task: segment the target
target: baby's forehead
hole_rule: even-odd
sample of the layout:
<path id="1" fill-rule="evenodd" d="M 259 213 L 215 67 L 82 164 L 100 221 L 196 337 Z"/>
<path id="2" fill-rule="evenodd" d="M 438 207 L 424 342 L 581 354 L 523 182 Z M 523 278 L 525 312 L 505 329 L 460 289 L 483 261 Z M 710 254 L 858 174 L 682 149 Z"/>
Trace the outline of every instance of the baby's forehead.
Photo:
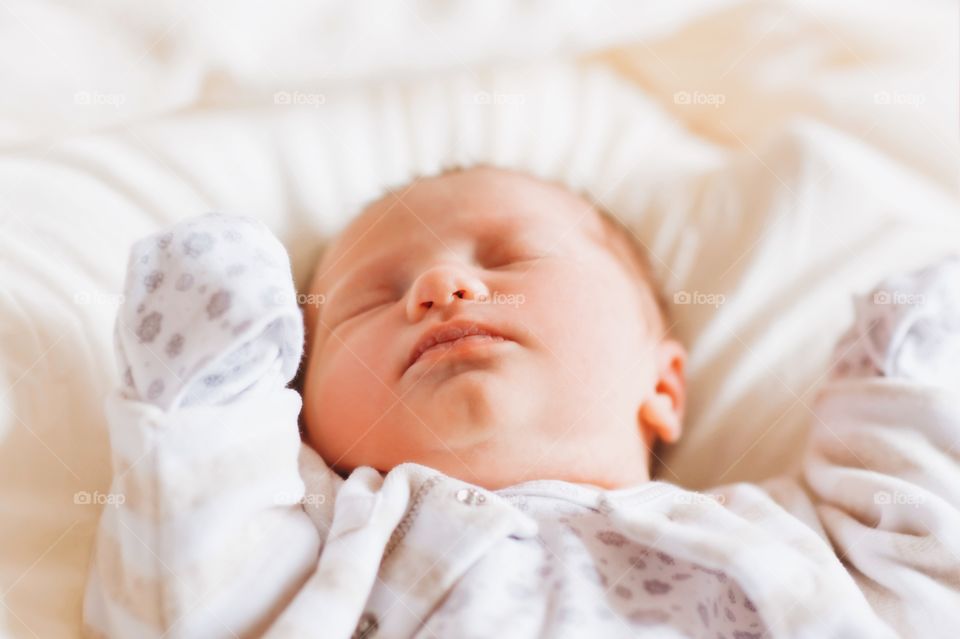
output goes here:
<path id="1" fill-rule="evenodd" d="M 524 235 L 535 235 L 540 241 L 568 239 L 582 234 L 602 239 L 604 230 L 600 215 L 590 203 L 562 187 L 524 176 L 491 176 L 484 180 L 456 180 L 451 177 L 434 178 L 388 194 L 370 205 L 336 237 L 326 252 L 323 261 L 329 268 L 390 247 L 406 249 L 409 256 L 419 246 L 441 246 L 464 240 L 505 241 Z"/>

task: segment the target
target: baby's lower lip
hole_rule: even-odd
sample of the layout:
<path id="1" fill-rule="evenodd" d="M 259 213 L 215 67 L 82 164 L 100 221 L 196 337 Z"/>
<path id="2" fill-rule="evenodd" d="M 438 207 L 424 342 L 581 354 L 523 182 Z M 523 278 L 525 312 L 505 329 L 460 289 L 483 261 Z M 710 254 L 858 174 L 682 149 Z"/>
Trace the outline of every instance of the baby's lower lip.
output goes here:
<path id="1" fill-rule="evenodd" d="M 483 335 L 470 335 L 450 341 L 439 343 L 432 346 L 423 352 L 411 365 L 411 367 L 421 361 L 440 356 L 456 351 L 463 351 L 481 347 L 485 347 L 492 344 L 506 342 L 505 338 L 499 336 Z"/>

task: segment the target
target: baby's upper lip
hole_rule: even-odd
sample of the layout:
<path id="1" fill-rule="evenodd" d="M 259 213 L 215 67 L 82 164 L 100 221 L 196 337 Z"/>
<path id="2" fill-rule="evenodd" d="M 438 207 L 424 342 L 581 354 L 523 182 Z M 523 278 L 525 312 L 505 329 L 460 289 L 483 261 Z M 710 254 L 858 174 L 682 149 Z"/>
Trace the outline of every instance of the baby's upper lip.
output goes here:
<path id="1" fill-rule="evenodd" d="M 460 319 L 435 325 L 424 331 L 416 342 L 410 353 L 404 370 L 409 369 L 425 351 L 439 343 L 450 342 L 470 335 L 487 335 L 513 341 L 501 331 L 486 324 L 472 320 Z"/>

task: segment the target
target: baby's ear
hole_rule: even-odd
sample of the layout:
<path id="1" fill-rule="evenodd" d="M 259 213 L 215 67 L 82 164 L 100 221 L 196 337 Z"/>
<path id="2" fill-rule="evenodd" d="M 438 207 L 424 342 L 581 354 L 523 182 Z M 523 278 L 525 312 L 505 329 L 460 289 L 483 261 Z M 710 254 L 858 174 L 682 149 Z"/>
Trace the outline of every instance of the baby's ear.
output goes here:
<path id="1" fill-rule="evenodd" d="M 656 375 L 653 393 L 646 398 L 640 407 L 638 418 L 640 427 L 648 446 L 652 446 L 658 439 L 670 444 L 678 440 L 681 434 L 686 395 L 684 374 L 686 357 L 686 351 L 678 341 L 666 338 L 657 346 L 655 355 Z"/>

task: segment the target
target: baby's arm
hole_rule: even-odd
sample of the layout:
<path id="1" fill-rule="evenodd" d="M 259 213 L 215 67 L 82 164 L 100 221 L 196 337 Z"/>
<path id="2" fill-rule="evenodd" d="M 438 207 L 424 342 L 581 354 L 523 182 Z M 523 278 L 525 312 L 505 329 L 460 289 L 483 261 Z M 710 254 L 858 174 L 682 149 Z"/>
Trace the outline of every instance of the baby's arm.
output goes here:
<path id="1" fill-rule="evenodd" d="M 116 348 L 123 384 L 106 400 L 115 477 L 111 489 L 119 504 L 106 506 L 102 516 L 84 602 L 84 622 L 90 634 L 129 637 L 201 637 L 261 635 L 316 567 L 321 539 L 300 503 L 305 488 L 298 471 L 300 395 L 285 386 L 297 369 L 302 349 L 303 325 L 297 306 L 286 251 L 260 222 L 210 214 L 175 226 L 172 230 L 140 241 L 132 248 L 125 292 L 115 328 Z"/>
<path id="2" fill-rule="evenodd" d="M 960 260 L 953 258 L 917 273 L 890 279 L 857 303 L 857 322 L 836 348 L 836 364 L 830 381 L 817 400 L 810 446 L 804 466 L 804 481 L 813 496 L 818 518 L 834 548 L 877 612 L 897 629 L 912 636 L 942 636 L 953 632 L 960 603 Z"/>

